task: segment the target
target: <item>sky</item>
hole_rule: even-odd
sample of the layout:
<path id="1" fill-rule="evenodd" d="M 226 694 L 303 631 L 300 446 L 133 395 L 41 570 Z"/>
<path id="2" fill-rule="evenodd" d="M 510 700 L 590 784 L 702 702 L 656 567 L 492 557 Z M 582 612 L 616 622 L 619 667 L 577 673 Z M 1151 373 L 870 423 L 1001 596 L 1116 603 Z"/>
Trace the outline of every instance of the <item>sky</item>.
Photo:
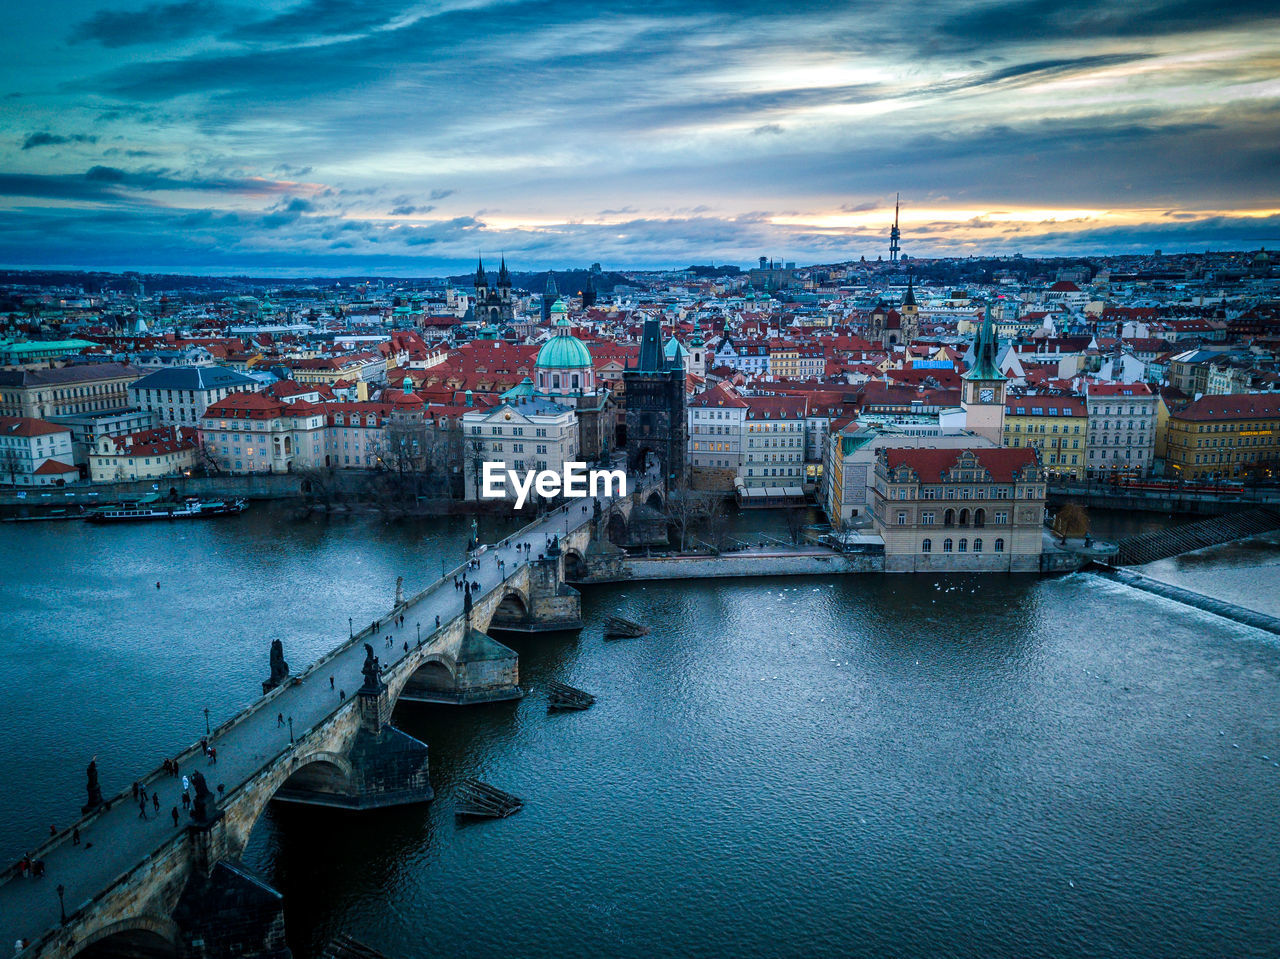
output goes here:
<path id="1" fill-rule="evenodd" d="M 7 4 L 0 44 L 0 265 L 210 273 L 435 275 L 473 267 L 478 253 L 523 271 L 600 264 L 614 270 L 751 262 L 761 255 L 810 265 L 886 255 L 895 194 L 902 193 L 902 250 L 910 256 L 1071 255 L 1280 246 L 1280 3 L 1264 0 L 1212 4 L 1185 0 L 927 0 L 912 3 L 725 0 L 647 0 L 637 3 L 368 0 L 45 0 Z"/>

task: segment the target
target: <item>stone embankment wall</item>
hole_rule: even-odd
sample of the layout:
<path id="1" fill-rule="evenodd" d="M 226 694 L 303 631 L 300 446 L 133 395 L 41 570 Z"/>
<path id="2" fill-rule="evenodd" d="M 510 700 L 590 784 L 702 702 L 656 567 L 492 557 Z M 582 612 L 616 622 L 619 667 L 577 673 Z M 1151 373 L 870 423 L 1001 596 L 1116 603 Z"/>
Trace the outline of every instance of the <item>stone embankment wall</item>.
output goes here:
<path id="1" fill-rule="evenodd" d="M 628 558 L 623 561 L 624 580 L 651 580 L 839 574 L 858 572 L 884 572 L 884 557 L 879 555 L 854 555 L 823 552 L 784 553 L 780 552 L 739 555 L 662 557 L 654 558 Z M 593 577 L 594 582 L 607 581 Z"/>

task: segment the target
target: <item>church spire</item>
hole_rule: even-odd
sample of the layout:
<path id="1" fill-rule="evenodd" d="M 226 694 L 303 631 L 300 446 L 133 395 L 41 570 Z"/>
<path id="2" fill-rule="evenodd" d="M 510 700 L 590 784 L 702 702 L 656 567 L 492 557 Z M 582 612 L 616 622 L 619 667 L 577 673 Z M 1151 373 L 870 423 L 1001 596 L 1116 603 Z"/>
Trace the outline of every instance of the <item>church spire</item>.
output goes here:
<path id="1" fill-rule="evenodd" d="M 499 271 L 497 279 L 497 287 L 509 287 L 512 285 L 511 276 L 505 263 L 505 255 L 503 254 L 501 258 Z"/>
<path id="2" fill-rule="evenodd" d="M 475 287 L 480 288 L 488 287 L 487 276 L 483 265 L 482 256 L 478 255 L 478 264 L 475 276 Z"/>
<path id="3" fill-rule="evenodd" d="M 916 303 L 913 286 L 913 273 L 909 270 L 908 279 L 908 287 L 902 302 L 902 307 L 915 307 Z"/>
<path id="4" fill-rule="evenodd" d="M 996 355 L 998 343 L 992 327 L 990 304 L 984 307 L 984 318 L 976 339 L 974 349 L 975 357 L 973 367 L 963 375 L 963 379 L 992 381 L 1006 379 L 996 365 Z"/>

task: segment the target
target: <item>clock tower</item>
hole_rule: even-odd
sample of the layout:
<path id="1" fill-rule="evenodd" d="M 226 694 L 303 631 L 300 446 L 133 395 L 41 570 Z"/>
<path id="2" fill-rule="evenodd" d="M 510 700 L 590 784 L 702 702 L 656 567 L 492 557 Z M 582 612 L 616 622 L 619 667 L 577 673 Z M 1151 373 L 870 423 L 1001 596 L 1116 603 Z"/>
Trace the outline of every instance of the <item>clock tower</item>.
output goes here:
<path id="1" fill-rule="evenodd" d="M 975 344 L 975 359 L 972 367 L 962 377 L 961 406 L 965 414 L 965 427 L 1002 446 L 1006 379 L 995 363 L 997 345 L 991 322 L 990 309 L 988 305 Z"/>

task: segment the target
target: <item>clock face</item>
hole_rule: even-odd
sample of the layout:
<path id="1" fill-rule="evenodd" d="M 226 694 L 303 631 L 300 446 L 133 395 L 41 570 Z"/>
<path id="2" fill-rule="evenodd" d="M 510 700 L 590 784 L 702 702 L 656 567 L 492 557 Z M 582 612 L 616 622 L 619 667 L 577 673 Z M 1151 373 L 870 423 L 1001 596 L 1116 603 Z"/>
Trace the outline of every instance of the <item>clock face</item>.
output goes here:
<path id="1" fill-rule="evenodd" d="M 989 403 L 994 401 L 995 392 L 994 389 L 987 388 L 979 390 L 979 401 L 983 403 Z"/>

